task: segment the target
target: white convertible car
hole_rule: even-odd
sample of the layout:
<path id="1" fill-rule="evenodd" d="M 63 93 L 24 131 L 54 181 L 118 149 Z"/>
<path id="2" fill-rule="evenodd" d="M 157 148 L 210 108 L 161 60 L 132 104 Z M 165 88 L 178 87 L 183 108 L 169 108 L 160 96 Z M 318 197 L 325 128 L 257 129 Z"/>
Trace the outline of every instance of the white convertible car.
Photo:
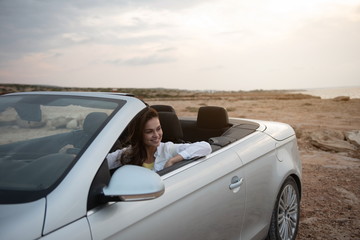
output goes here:
<path id="1" fill-rule="evenodd" d="M 172 106 L 156 105 L 164 133 L 162 141 L 185 142 L 206 141 L 211 144 L 212 152 L 205 156 L 183 161 L 157 172 L 139 166 L 125 165 L 110 172 L 106 158 L 107 154 L 126 145 L 127 129 L 133 118 L 148 105 L 132 95 L 112 93 L 31 92 L 7 94 L 0 97 L 0 239 L 8 240 L 35 239 L 89 239 L 93 240 L 104 239 L 146 240 L 179 239 L 238 239 L 247 240 L 251 239 L 292 240 L 296 238 L 299 224 L 301 191 L 301 175 L 302 169 L 294 130 L 287 124 L 254 120 L 229 118 L 225 108 L 208 106 L 201 107 L 196 118 L 178 118 Z"/>

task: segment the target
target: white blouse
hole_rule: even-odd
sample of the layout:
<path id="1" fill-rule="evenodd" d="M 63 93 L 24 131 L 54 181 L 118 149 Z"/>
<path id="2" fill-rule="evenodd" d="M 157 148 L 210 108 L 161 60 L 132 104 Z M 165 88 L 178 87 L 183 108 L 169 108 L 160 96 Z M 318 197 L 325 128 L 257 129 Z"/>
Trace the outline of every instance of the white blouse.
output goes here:
<path id="1" fill-rule="evenodd" d="M 178 154 L 182 156 L 184 160 L 207 155 L 211 153 L 211 148 L 210 144 L 204 141 L 199 142 L 181 144 L 177 144 L 170 142 L 165 143 L 161 142 L 156 151 L 154 155 L 155 159 L 154 167 L 153 171 L 159 171 L 163 169 L 167 161 Z M 108 164 L 110 169 L 114 169 L 122 165 L 119 160 L 122 154 L 126 148 L 124 148 L 108 154 L 107 157 Z"/>

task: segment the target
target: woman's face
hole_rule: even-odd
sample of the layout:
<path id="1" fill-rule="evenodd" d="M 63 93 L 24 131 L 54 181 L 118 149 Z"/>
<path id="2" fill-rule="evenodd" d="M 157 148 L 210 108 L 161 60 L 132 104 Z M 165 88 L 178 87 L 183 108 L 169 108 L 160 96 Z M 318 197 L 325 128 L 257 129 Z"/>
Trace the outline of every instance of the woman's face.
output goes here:
<path id="1" fill-rule="evenodd" d="M 144 128 L 143 136 L 143 140 L 146 147 L 157 147 L 159 146 L 162 139 L 163 132 L 162 131 L 159 119 L 156 117 L 154 117 L 147 121 Z"/>

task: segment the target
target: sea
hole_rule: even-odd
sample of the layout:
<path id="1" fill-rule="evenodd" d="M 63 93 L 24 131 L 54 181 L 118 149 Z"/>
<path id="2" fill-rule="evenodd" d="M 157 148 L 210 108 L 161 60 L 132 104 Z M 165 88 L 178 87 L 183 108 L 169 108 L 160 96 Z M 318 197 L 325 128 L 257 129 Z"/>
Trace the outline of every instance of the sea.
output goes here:
<path id="1" fill-rule="evenodd" d="M 317 88 L 307 89 L 296 91 L 292 91 L 290 92 L 297 93 L 301 93 L 320 97 L 323 99 L 330 99 L 341 96 L 347 96 L 351 98 L 351 99 L 360 98 L 360 86 L 356 86 L 354 87 L 346 87 L 326 88 Z"/>

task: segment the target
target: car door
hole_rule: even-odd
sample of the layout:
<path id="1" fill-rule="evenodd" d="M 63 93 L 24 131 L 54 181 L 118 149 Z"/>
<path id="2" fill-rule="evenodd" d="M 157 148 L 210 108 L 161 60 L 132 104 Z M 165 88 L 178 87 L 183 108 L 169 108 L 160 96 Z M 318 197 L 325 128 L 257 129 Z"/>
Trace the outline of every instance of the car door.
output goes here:
<path id="1" fill-rule="evenodd" d="M 240 239 L 240 235 L 245 207 L 245 182 L 243 178 L 244 174 L 241 168 L 242 164 L 237 154 L 229 148 L 225 148 L 208 156 L 182 167 L 162 176 L 165 186 L 165 193 L 157 199 L 137 202 L 120 202 L 107 204 L 90 211 L 87 216 L 94 240 L 99 239 L 155 239 Z"/>

